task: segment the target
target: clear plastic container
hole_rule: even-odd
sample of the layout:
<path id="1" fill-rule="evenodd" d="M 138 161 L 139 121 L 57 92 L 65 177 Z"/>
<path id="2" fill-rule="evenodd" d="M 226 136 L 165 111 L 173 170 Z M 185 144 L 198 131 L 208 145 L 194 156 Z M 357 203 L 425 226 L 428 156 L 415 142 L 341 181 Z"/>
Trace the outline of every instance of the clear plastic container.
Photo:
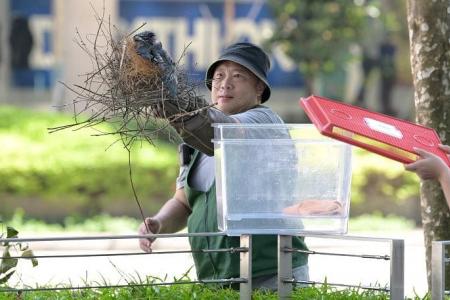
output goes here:
<path id="1" fill-rule="evenodd" d="M 229 235 L 252 234 L 274 234 L 299 235 L 307 233 L 324 234 L 343 234 L 347 232 L 351 175 L 351 146 L 341 142 L 320 135 L 313 125 L 307 124 L 214 124 L 215 135 L 214 144 L 214 151 L 216 166 L 216 186 L 219 229 Z"/>

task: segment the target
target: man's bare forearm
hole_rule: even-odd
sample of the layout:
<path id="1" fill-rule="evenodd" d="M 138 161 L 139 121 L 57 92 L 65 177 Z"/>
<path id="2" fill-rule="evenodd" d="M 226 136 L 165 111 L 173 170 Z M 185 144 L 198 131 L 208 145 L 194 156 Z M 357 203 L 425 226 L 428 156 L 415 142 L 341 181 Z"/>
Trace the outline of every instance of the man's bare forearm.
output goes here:
<path id="1" fill-rule="evenodd" d="M 187 220 L 190 213 L 189 209 L 184 203 L 179 200 L 173 198 L 168 200 L 159 211 L 153 218 L 159 221 L 160 225 L 161 225 L 159 233 L 172 233 L 177 232 L 184 228 L 187 224 Z"/>

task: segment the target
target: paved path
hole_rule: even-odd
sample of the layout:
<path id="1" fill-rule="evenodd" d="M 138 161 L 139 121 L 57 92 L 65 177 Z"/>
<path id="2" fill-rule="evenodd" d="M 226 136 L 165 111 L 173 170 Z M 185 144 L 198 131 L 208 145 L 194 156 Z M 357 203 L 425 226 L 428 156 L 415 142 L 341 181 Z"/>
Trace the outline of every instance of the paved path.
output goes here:
<path id="1" fill-rule="evenodd" d="M 167 276 L 166 281 L 170 281 L 175 277 L 179 278 L 187 272 L 192 280 L 196 278 L 190 253 L 164 254 L 86 258 L 43 258 L 39 260 L 39 267 L 31 268 L 29 263 L 25 261 L 19 264 L 19 275 L 13 278 L 16 282 L 20 281 L 31 286 L 47 284 L 53 285 L 65 283 L 73 286 L 83 285 L 87 282 L 96 283 L 123 284 L 128 281 L 138 281 L 148 275 L 163 279 Z M 310 276 L 313 281 L 323 281 L 325 277 L 329 283 L 360 284 L 365 286 L 379 284 L 383 286 L 389 284 L 389 261 L 322 255 L 310 255 Z M 424 295 L 427 290 L 422 230 L 415 230 L 406 232 L 394 233 L 388 233 L 388 238 L 405 239 L 405 292 L 406 296 Z M 70 254 L 138 252 L 136 240 L 109 240 L 105 241 L 49 242 L 31 243 L 36 255 Z M 389 243 L 317 238 L 308 237 L 307 243 L 311 250 L 327 252 L 381 255 L 389 255 Z M 188 250 L 189 246 L 186 238 L 174 238 L 170 239 L 160 239 L 155 242 L 155 251 L 178 250 Z M 369 232 L 367 233 L 349 233 L 354 236 L 380 237 L 383 233 Z M 29 237 L 32 235 L 22 235 L 22 237 Z"/>

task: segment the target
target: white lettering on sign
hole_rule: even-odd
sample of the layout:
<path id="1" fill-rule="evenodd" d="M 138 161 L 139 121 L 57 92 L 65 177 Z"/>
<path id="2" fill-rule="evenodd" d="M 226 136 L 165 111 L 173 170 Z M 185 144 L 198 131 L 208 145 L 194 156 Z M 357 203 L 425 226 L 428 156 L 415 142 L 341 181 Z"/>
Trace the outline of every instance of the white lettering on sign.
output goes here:
<path id="1" fill-rule="evenodd" d="M 364 118 L 365 123 L 367 124 L 370 129 L 396 138 L 401 139 L 403 138 L 403 135 L 400 130 L 395 127 L 395 126 L 376 120 L 369 118 Z"/>
<path id="2" fill-rule="evenodd" d="M 53 46 L 53 18 L 50 16 L 36 15 L 30 16 L 30 29 L 32 33 L 33 39 L 33 46 L 32 51 L 30 55 L 30 67 L 33 69 L 46 69 L 50 68 L 54 65 L 55 61 L 54 51 Z M 48 37 L 47 43 L 50 43 L 50 45 L 46 45 L 46 34 Z M 45 47 L 49 47 L 48 51 L 46 51 Z"/>
<path id="3" fill-rule="evenodd" d="M 181 64 L 186 64 L 188 54 L 192 55 L 193 61 L 196 69 L 206 69 L 212 61 L 218 57 L 224 42 L 225 38 L 220 31 L 220 19 L 214 18 L 199 18 L 193 21 L 193 34 L 188 34 L 188 20 L 184 18 L 180 18 L 154 17 L 150 18 L 144 17 L 138 17 L 132 20 L 129 30 L 134 30 L 139 27 L 144 23 L 147 23 L 141 30 L 149 30 L 155 32 L 161 42 L 166 49 L 170 49 L 171 55 L 175 58 L 180 58 L 183 53 L 186 55 L 181 59 Z M 233 36 L 235 40 L 246 39 L 260 45 L 263 41 L 273 30 L 274 23 L 270 19 L 266 19 L 257 23 L 251 19 L 243 18 L 233 20 Z M 273 53 L 273 57 L 284 72 L 290 72 L 296 70 L 296 64 L 281 51 L 280 47 L 275 47 Z"/>
<path id="4" fill-rule="evenodd" d="M 207 68 L 212 61 L 218 57 L 225 42 L 225 37 L 221 32 L 221 19 L 208 17 L 194 19 L 192 26 L 192 34 L 188 30 L 189 26 L 187 18 L 179 17 L 172 18 L 164 17 L 136 17 L 130 25 L 129 30 L 134 30 L 146 22 L 148 24 L 140 30 L 151 30 L 155 32 L 163 44 L 173 57 L 177 59 L 184 55 L 181 60 L 181 64 L 187 64 L 187 57 L 191 56 L 196 69 L 203 70 Z M 54 20 L 52 15 L 31 15 L 30 20 L 30 27 L 33 37 L 33 48 L 30 57 L 30 65 L 32 69 L 45 69 L 52 68 L 55 63 L 54 40 Z M 251 18 L 236 18 L 232 26 L 234 40 L 247 39 L 259 45 L 273 32 L 274 22 L 268 18 L 256 22 Z M 298 67 L 278 46 L 274 46 L 272 53 L 272 67 L 276 62 L 283 72 L 292 72 Z"/>
<path id="5" fill-rule="evenodd" d="M 220 53 L 220 43 L 219 39 L 220 33 L 220 25 L 217 19 L 199 19 L 194 22 L 194 36 L 189 37 L 192 42 L 189 46 L 193 50 L 189 52 L 192 53 L 194 58 L 194 62 L 196 65 L 196 69 L 206 69 L 212 61 L 218 57 Z"/>
<path id="6" fill-rule="evenodd" d="M 177 59 L 184 55 L 181 60 L 181 64 L 187 63 L 186 59 L 189 53 L 193 56 L 193 60 L 197 69 L 206 69 L 214 58 L 218 56 L 220 51 L 218 38 L 220 34 L 220 25 L 217 19 L 201 19 L 194 21 L 194 35 L 189 35 L 187 19 L 181 18 L 137 18 L 133 20 L 131 31 L 145 23 L 147 24 L 141 30 L 149 30 L 154 32 L 165 48 L 172 50 L 170 54 Z"/>

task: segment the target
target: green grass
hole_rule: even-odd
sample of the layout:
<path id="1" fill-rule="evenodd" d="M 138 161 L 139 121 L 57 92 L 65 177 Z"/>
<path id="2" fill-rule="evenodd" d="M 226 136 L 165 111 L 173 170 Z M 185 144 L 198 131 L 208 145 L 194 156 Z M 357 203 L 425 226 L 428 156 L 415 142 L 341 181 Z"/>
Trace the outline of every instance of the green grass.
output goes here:
<path id="1" fill-rule="evenodd" d="M 26 219 L 22 210 L 18 209 L 10 220 L 5 220 L 6 225 L 16 228 L 20 233 L 29 232 L 40 233 L 51 232 L 104 232 L 120 234 L 123 233 L 135 232 L 142 220 L 126 216 L 116 217 L 105 214 L 98 215 L 90 218 L 79 218 L 72 216 L 66 217 L 62 223 L 47 223 L 41 220 L 35 219 Z M 415 229 L 414 221 L 397 216 L 390 215 L 386 217 L 376 214 L 370 215 L 363 215 L 349 220 L 349 232 L 368 231 L 377 231 L 394 230 L 403 231 Z"/>
<path id="2" fill-rule="evenodd" d="M 399 231 L 412 230 L 415 228 L 415 224 L 413 220 L 408 219 L 394 215 L 382 216 L 378 214 L 367 214 L 352 218 L 349 219 L 349 232 L 366 231 L 387 231 L 385 230 L 394 231 Z"/>
<path id="3" fill-rule="evenodd" d="M 0 300 L 35 299 L 49 299 L 64 300 L 87 299 L 91 300 L 130 299 L 136 300 L 141 299 L 155 299 L 188 300 L 194 299 L 203 300 L 223 300 L 239 299 L 239 291 L 220 287 L 213 285 L 189 284 L 179 284 L 168 286 L 140 286 L 120 288 L 100 288 L 79 290 L 46 291 L 24 292 L 20 294 L 8 292 L 0 292 Z M 389 299 L 389 294 L 385 292 L 355 288 L 341 289 L 325 285 L 294 289 L 290 299 L 297 300 L 357 300 L 361 299 L 368 300 L 385 300 Z M 270 291 L 253 291 L 252 296 L 252 300 L 273 300 L 278 299 L 278 293 Z M 423 296 L 406 297 L 407 300 L 431 300 L 430 294 Z M 450 296 L 444 299 L 450 299 Z"/>
<path id="4" fill-rule="evenodd" d="M 49 291 L 27 292 L 22 293 L 20 299 L 56 299 L 60 300 L 91 299 L 98 299 L 102 300 L 111 299 L 168 299 L 179 300 L 202 299 L 206 300 L 213 299 L 239 299 L 239 292 L 235 290 L 214 286 L 210 286 L 195 284 L 181 284 L 183 285 L 161 286 L 133 287 L 125 288 L 109 288 L 82 290 Z M 383 292 L 363 290 L 357 288 L 345 289 L 338 289 L 325 285 L 315 287 L 311 287 L 299 289 L 295 289 L 292 294 L 292 299 L 304 300 L 341 299 L 389 299 L 388 294 Z M 251 298 L 255 300 L 278 299 L 277 293 L 268 291 L 254 291 Z M 8 300 L 17 299 L 17 294 L 11 293 L 0 293 L 0 300 Z"/>
<path id="5" fill-rule="evenodd" d="M 142 221 L 135 218 L 124 216 L 118 217 L 114 217 L 107 214 L 103 214 L 88 218 L 81 219 L 74 216 L 67 216 L 62 223 L 47 223 L 44 221 L 36 219 L 25 219 L 23 211 L 19 209 L 15 213 L 11 219 L 4 221 L 7 225 L 17 229 L 22 234 L 31 232 L 32 233 L 45 233 L 49 232 L 53 233 L 62 232 L 105 232 L 119 234 L 135 232 Z"/>

